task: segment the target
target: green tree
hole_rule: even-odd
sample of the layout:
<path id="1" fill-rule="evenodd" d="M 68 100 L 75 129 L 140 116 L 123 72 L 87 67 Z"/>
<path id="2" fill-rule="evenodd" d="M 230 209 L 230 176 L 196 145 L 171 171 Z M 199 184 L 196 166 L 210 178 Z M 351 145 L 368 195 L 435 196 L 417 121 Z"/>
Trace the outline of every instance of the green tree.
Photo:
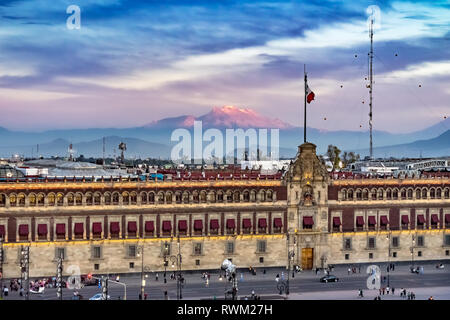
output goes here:
<path id="1" fill-rule="evenodd" d="M 340 160 L 341 162 L 340 155 L 341 151 L 338 147 L 333 145 L 329 145 L 327 149 L 326 155 L 327 155 L 329 159 L 332 164 L 332 171 L 334 172 L 339 166 Z"/>

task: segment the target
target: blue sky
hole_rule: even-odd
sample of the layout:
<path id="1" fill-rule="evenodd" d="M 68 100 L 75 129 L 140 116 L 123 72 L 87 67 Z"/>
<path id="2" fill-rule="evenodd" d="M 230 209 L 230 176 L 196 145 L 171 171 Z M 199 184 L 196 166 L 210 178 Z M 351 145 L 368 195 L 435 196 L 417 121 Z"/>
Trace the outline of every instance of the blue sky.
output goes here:
<path id="1" fill-rule="evenodd" d="M 368 98 L 366 83 L 369 43 L 366 8 L 371 4 L 380 7 L 380 20 L 374 35 L 375 44 L 374 129 L 396 132 L 415 131 L 442 120 L 450 111 L 450 1 L 245 1 L 84 1 L 2 0 L 0 4 L 0 126 L 15 130 L 40 130 L 62 128 L 117 127 L 139 126 L 164 117 L 186 114 L 202 115 L 215 106 L 232 105 L 253 109 L 263 114 L 297 125 L 302 124 L 303 78 L 303 64 L 307 65 L 310 86 L 317 98 L 309 107 L 309 124 L 315 128 L 330 129 L 367 130 Z M 81 29 L 69 30 L 66 26 L 68 5 L 78 5 L 81 10 Z"/>

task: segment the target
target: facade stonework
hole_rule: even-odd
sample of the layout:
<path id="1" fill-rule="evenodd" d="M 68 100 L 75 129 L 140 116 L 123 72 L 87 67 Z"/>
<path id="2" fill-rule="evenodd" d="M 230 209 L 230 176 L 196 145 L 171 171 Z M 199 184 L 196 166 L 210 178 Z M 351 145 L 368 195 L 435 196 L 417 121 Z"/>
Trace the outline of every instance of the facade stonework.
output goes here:
<path id="1" fill-rule="evenodd" d="M 63 251 L 65 266 L 78 265 L 82 273 L 124 273 L 141 271 L 142 257 L 138 255 L 144 245 L 144 271 L 163 271 L 163 248 L 166 242 L 170 244 L 170 255 L 178 255 L 178 242 L 182 258 L 182 270 L 218 269 L 225 258 L 230 258 L 239 267 L 288 266 L 288 252 L 294 252 L 290 265 L 300 265 L 305 269 L 325 267 L 329 264 L 348 264 L 373 262 L 418 261 L 450 258 L 450 181 L 447 177 L 403 179 L 333 179 L 317 156 L 315 144 L 305 143 L 299 147 L 298 155 L 284 174 L 250 178 L 156 181 L 120 181 L 78 182 L 69 180 L 30 182 L 11 181 L 0 184 L 0 232 L 4 240 L 4 257 L 3 272 L 5 277 L 19 277 L 20 246 L 30 246 L 30 276 L 53 276 L 56 271 L 56 257 Z M 168 272 L 173 268 L 169 263 Z"/>

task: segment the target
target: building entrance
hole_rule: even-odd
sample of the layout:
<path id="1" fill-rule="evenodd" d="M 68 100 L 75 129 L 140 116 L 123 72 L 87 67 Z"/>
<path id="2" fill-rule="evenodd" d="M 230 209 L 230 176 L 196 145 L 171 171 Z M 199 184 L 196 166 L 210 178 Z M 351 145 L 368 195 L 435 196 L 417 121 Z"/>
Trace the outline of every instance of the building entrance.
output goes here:
<path id="1" fill-rule="evenodd" d="M 302 269 L 305 270 L 309 270 L 313 268 L 313 248 L 302 248 L 302 259 L 301 257 L 302 263 Z"/>

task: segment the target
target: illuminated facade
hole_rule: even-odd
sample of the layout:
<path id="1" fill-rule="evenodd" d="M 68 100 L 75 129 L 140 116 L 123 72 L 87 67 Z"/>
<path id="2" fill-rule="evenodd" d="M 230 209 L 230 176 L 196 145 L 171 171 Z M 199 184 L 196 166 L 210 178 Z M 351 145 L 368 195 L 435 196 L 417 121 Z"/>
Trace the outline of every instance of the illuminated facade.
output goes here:
<path id="1" fill-rule="evenodd" d="M 415 179 L 332 179 L 316 155 L 315 145 L 306 143 L 299 147 L 299 154 L 284 175 L 260 176 L 249 175 L 229 178 L 174 179 L 170 181 L 122 181 L 76 182 L 70 181 L 10 182 L 0 183 L 0 233 L 4 238 L 5 261 L 3 267 L 5 277 L 19 277 L 20 249 L 22 245 L 30 245 L 30 277 L 55 275 L 57 256 L 63 252 L 66 265 L 78 265 L 83 273 L 112 273 L 141 272 L 141 258 L 136 255 L 140 246 L 144 246 L 144 265 L 146 271 L 163 270 L 163 247 L 166 242 L 170 244 L 171 254 L 177 254 L 178 238 L 183 259 L 182 269 L 218 269 L 223 259 L 230 258 L 238 267 L 287 266 L 287 250 L 296 252 L 291 265 L 297 264 L 306 269 L 341 263 L 350 264 L 365 262 L 448 259 L 450 247 L 450 181 L 448 177 Z"/>

